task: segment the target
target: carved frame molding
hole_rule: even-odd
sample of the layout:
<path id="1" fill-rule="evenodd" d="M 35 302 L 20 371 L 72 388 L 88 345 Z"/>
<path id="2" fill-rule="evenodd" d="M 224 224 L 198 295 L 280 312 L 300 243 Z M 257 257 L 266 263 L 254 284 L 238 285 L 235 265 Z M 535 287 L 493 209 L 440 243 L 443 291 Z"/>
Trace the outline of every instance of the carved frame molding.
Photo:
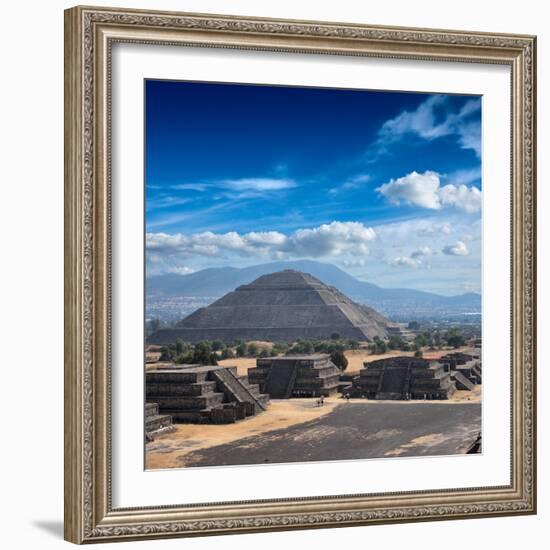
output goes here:
<path id="1" fill-rule="evenodd" d="M 190 536 L 449 519 L 536 513 L 535 369 L 536 329 L 535 97 L 536 37 L 526 36 L 237 17 L 81 7 L 65 11 L 65 538 L 78 543 L 179 536 Z M 512 453 L 510 486 L 383 494 L 335 496 L 113 510 L 111 499 L 110 414 L 110 256 L 110 67 L 111 45 L 116 42 L 130 42 L 309 53 L 504 64 L 510 66 L 512 93 L 512 266 Z"/>

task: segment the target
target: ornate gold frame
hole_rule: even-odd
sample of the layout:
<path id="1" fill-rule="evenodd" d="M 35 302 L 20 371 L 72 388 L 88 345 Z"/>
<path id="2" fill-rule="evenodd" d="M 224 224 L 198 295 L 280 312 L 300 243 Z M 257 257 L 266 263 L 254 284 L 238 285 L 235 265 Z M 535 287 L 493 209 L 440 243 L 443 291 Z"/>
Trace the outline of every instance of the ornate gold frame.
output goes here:
<path id="1" fill-rule="evenodd" d="M 528 36 L 374 26 L 101 8 L 77 7 L 65 11 L 65 538 L 76 543 L 298 529 L 536 513 L 535 370 L 536 328 L 535 263 L 536 239 L 535 220 L 535 59 L 536 37 Z M 512 327 L 512 442 L 510 486 L 391 494 L 357 495 L 114 510 L 111 503 L 110 434 L 110 249 L 109 108 L 111 44 L 122 41 L 244 49 L 503 64 L 510 67 L 512 78 Z"/>

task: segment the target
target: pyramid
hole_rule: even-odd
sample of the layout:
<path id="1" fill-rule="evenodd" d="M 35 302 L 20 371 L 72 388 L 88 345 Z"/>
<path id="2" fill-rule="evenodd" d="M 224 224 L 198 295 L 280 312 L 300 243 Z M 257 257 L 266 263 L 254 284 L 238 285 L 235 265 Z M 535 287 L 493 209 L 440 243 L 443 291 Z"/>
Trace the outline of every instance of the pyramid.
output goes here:
<path id="1" fill-rule="evenodd" d="M 292 270 L 285 270 L 261 276 L 250 284 L 240 286 L 208 306 L 197 310 L 179 322 L 174 329 L 159 330 L 148 338 L 148 343 L 163 344 L 174 342 L 176 338 L 191 342 L 217 339 L 228 342 L 240 339 L 244 340 L 285 341 L 290 342 L 300 339 L 329 339 L 336 333 L 343 338 L 351 338 L 362 341 L 387 337 L 387 328 L 394 325 L 374 309 L 354 302 L 335 288 L 331 287 L 309 274 Z"/>

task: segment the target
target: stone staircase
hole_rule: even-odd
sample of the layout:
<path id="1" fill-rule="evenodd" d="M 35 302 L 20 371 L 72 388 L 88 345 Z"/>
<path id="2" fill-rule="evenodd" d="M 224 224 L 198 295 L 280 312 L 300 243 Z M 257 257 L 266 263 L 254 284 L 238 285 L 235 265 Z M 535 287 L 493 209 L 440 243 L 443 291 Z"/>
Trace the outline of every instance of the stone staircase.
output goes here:
<path id="1" fill-rule="evenodd" d="M 171 415 L 159 414 L 159 405 L 156 403 L 145 403 L 145 430 L 147 440 L 152 440 L 160 435 L 174 431 L 175 427 L 172 423 L 172 419 Z"/>
<path id="2" fill-rule="evenodd" d="M 458 371 L 453 371 L 452 377 L 458 390 L 463 390 L 472 391 L 476 385 Z"/>
<path id="3" fill-rule="evenodd" d="M 218 383 L 218 387 L 226 396 L 230 400 L 236 401 L 241 404 L 247 405 L 247 409 L 250 408 L 250 415 L 256 414 L 267 409 L 267 405 L 265 397 L 260 397 L 258 385 L 249 385 L 234 374 L 231 368 L 222 368 L 212 371 L 212 376 Z"/>
<path id="4" fill-rule="evenodd" d="M 157 403 L 161 413 L 170 415 L 174 422 L 189 423 L 231 423 L 266 410 L 269 396 L 260 394 L 258 386 L 248 384 L 246 380 L 240 380 L 236 374 L 236 367 L 225 368 L 220 366 L 179 365 L 174 367 L 147 371 L 146 376 L 146 398 Z"/>
<path id="5" fill-rule="evenodd" d="M 326 354 L 315 354 L 311 355 L 298 355 L 257 359 L 256 368 L 248 369 L 248 377 L 251 382 L 259 385 L 261 391 L 268 394 L 273 398 L 310 397 L 329 396 L 337 393 L 340 381 L 341 372 L 330 360 L 330 356 Z"/>
<path id="6" fill-rule="evenodd" d="M 482 383 L 482 379 L 481 366 L 477 364 L 472 367 L 472 372 L 475 376 L 477 379 L 477 384 L 481 384 Z"/>
<path id="7" fill-rule="evenodd" d="M 353 379 L 350 395 L 354 397 L 363 397 L 380 400 L 395 399 L 447 399 L 452 395 L 456 388 L 449 372 L 445 372 L 444 365 L 436 361 L 431 361 L 421 358 L 413 358 L 406 356 L 397 356 L 364 363 L 364 367 L 358 376 Z"/>
<path id="8" fill-rule="evenodd" d="M 292 393 L 293 386 L 297 376 L 298 364 L 296 361 L 290 360 L 282 363 L 275 368 L 272 368 L 269 372 L 266 382 L 265 390 L 272 398 L 290 398 Z"/>

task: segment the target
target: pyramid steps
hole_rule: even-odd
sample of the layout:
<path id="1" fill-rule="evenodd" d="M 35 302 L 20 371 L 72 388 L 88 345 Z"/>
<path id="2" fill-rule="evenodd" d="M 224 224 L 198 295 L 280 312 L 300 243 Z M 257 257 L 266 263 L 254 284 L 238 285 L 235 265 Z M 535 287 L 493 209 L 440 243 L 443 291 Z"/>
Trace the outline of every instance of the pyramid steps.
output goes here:
<path id="1" fill-rule="evenodd" d="M 448 399 L 455 391 L 456 387 L 450 373 L 445 371 L 444 365 L 436 361 L 430 361 L 425 359 L 400 356 L 365 363 L 365 368 L 361 370 L 359 376 L 353 379 L 352 386 L 350 393 L 352 397 L 364 397 L 372 399 L 390 399 L 394 400 L 415 399 Z"/>
<path id="2" fill-rule="evenodd" d="M 159 413 L 159 407 L 158 403 L 145 403 L 145 431 L 147 440 L 152 440 L 164 433 L 173 432 L 175 428 L 172 423 L 172 417 L 169 415 Z"/>
<path id="3" fill-rule="evenodd" d="M 238 402 L 238 403 L 247 405 L 252 409 L 251 414 L 265 410 L 266 408 L 262 402 L 257 398 L 246 384 L 229 369 L 222 368 L 212 371 L 213 378 L 216 379 L 221 387 L 221 389 L 228 398 Z"/>
<path id="4" fill-rule="evenodd" d="M 251 383 L 258 384 L 262 393 L 267 393 L 273 398 L 304 397 L 317 397 L 322 395 L 326 397 L 337 393 L 340 379 L 340 371 L 330 360 L 330 356 L 325 354 L 264 358 L 258 359 L 256 368 L 249 369 L 248 374 Z"/>
<path id="5" fill-rule="evenodd" d="M 147 412 L 151 417 L 158 415 L 169 415 L 174 422 L 189 423 L 231 423 L 266 410 L 270 396 L 259 394 L 259 386 L 249 385 L 246 378 L 237 376 L 236 367 L 182 365 L 175 367 L 146 372 L 146 398 L 156 404 L 147 408 Z"/>
<path id="6" fill-rule="evenodd" d="M 342 337 L 360 340 L 371 340 L 376 336 L 383 338 L 387 337 L 387 327 L 393 326 L 388 319 L 372 309 L 354 302 L 336 289 L 325 284 L 309 274 L 291 270 L 285 270 L 260 277 L 251 283 L 239 287 L 208 306 L 197 310 L 178 323 L 176 328 L 158 330 L 146 340 L 152 344 L 171 344 L 178 338 L 190 342 L 219 339 L 228 342 L 236 340 L 294 341 L 300 338 L 311 339 L 329 339 L 334 332 L 338 332 Z"/>
<path id="7" fill-rule="evenodd" d="M 455 371 L 452 376 L 455 382 L 457 389 L 470 391 L 474 389 L 475 385 L 467 378 L 457 371 Z"/>

